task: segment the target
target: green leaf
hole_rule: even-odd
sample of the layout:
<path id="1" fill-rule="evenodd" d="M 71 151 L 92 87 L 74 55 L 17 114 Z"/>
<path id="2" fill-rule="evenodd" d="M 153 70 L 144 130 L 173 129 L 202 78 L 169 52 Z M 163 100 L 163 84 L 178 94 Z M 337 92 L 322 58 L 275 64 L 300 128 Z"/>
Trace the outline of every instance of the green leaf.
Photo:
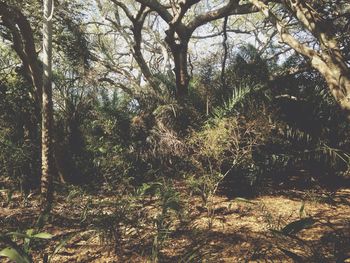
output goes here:
<path id="1" fill-rule="evenodd" d="M 10 232 L 6 234 L 6 236 L 10 236 L 22 238 L 26 238 L 30 239 L 31 237 L 30 235 L 22 233 L 16 232 Z"/>
<path id="2" fill-rule="evenodd" d="M 145 182 L 142 186 L 141 193 L 145 195 L 149 195 L 153 196 L 156 195 L 157 191 L 163 186 L 161 183 L 155 182 L 151 184 L 146 184 Z"/>
<path id="3" fill-rule="evenodd" d="M 171 209 L 176 212 L 180 211 L 181 207 L 181 206 L 177 200 L 171 200 L 167 202 L 166 207 L 170 209 Z"/>
<path id="4" fill-rule="evenodd" d="M 26 234 L 21 233 L 17 232 L 10 232 L 5 235 L 10 236 L 12 236 L 21 238 L 30 239 L 35 238 L 46 239 L 50 239 L 54 236 L 52 235 L 44 232 L 33 235 L 33 229 L 30 229 L 26 231 Z"/>
<path id="5" fill-rule="evenodd" d="M 307 228 L 313 225 L 316 221 L 310 217 L 309 218 L 305 218 L 295 221 L 292 222 L 285 226 L 281 231 L 283 234 L 288 235 L 293 235 L 301 231 L 302 230 Z"/>
<path id="6" fill-rule="evenodd" d="M 251 204 L 255 204 L 255 202 L 249 200 L 244 198 L 238 198 L 240 197 L 234 199 L 234 200 L 239 202 L 243 202 Z"/>
<path id="7" fill-rule="evenodd" d="M 299 217 L 301 218 L 306 215 L 305 212 L 305 201 L 302 201 L 302 204 L 299 211 Z"/>
<path id="8" fill-rule="evenodd" d="M 48 262 L 51 262 L 52 258 L 67 244 L 69 240 L 70 240 L 79 233 L 73 233 L 69 235 L 65 238 L 60 241 L 59 245 L 55 248 L 53 252 L 50 256 L 48 260 Z"/>
<path id="9" fill-rule="evenodd" d="M 101 147 L 98 149 L 101 153 L 106 153 L 107 151 L 105 148 Z"/>
<path id="10" fill-rule="evenodd" d="M 11 260 L 16 262 L 17 263 L 30 263 L 30 260 L 20 255 L 15 249 L 11 248 L 6 248 L 1 251 L 0 252 L 0 256 L 9 258 Z"/>
<path id="11" fill-rule="evenodd" d="M 32 236 L 35 238 L 46 239 L 50 239 L 54 236 L 49 233 L 41 232 L 43 233 L 39 233 Z"/>
<path id="12" fill-rule="evenodd" d="M 297 263 L 300 262 L 305 262 L 303 258 L 295 253 L 291 251 L 281 248 L 279 248 L 281 251 L 295 262 Z"/>
<path id="13" fill-rule="evenodd" d="M 34 231 L 34 229 L 28 229 L 26 232 L 26 233 L 28 236 L 32 236 Z"/>

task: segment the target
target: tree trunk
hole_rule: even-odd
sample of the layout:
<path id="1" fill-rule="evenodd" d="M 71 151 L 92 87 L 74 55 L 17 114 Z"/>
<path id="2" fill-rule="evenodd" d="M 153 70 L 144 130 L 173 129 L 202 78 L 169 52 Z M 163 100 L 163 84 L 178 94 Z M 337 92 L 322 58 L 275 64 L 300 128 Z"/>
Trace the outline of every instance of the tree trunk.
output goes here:
<path id="1" fill-rule="evenodd" d="M 187 63 L 188 44 L 187 42 L 185 43 L 177 44 L 176 43 L 174 48 L 172 49 L 172 53 L 174 57 L 175 68 L 176 86 L 176 96 L 178 99 L 182 99 L 187 95 L 188 91 L 188 87 L 190 79 L 188 72 Z"/>
<path id="2" fill-rule="evenodd" d="M 18 8 L 9 5 L 5 1 L 0 1 L 0 18 L 6 28 L 8 28 L 12 36 L 13 48 L 21 60 L 25 69 L 27 76 L 29 80 L 32 84 L 35 90 L 34 96 L 36 103 L 41 104 L 42 86 L 42 77 L 40 66 L 39 66 L 37 54 L 35 48 L 35 44 L 33 35 L 33 31 L 28 20 Z"/>
<path id="3" fill-rule="evenodd" d="M 53 4 L 53 0 L 44 0 L 44 13 L 43 36 L 43 81 L 42 104 L 42 171 L 41 184 L 42 206 L 42 210 L 48 213 L 51 209 L 53 198 L 53 148 L 52 135 L 53 113 L 52 90 L 52 22 Z"/>
<path id="4" fill-rule="evenodd" d="M 350 70 L 340 50 L 339 45 L 329 29 L 324 27 L 322 23 L 322 19 L 311 8 L 305 4 L 305 1 L 295 0 L 286 0 L 284 4 L 289 8 L 296 18 L 318 41 L 320 45 L 320 50 L 315 50 L 307 45 L 302 43 L 291 34 L 279 18 L 270 10 L 268 5 L 261 0 L 250 0 L 271 22 L 278 30 L 281 40 L 300 54 L 308 58 L 311 62 L 311 64 L 325 79 L 333 96 L 342 109 L 347 113 L 350 119 Z"/>
<path id="5" fill-rule="evenodd" d="M 188 88 L 190 77 L 188 73 L 187 62 L 188 47 L 189 37 L 180 37 L 180 39 L 175 39 L 174 35 L 175 33 L 169 30 L 165 33 L 167 33 L 166 42 L 169 46 L 171 50 L 174 60 L 174 67 L 176 82 L 176 96 L 177 100 L 181 102 L 188 92 Z"/>
<path id="6" fill-rule="evenodd" d="M 142 73 L 143 74 L 145 78 L 154 90 L 155 91 L 160 91 L 159 87 L 159 83 L 152 73 L 147 64 L 145 60 L 141 51 L 142 33 L 142 28 L 144 20 L 141 20 L 141 22 L 137 21 L 136 20 L 133 24 L 133 30 L 134 44 L 132 48 L 133 48 L 134 57 L 140 68 Z"/>
<path id="7" fill-rule="evenodd" d="M 346 111 L 350 118 L 350 73 L 346 66 L 341 64 L 337 63 L 332 56 L 324 54 L 320 55 L 316 54 L 312 57 L 310 57 L 312 66 L 320 72 L 324 77 L 333 96 L 342 109 Z"/>
<path id="8" fill-rule="evenodd" d="M 297 0 L 287 0 L 285 4 L 300 22 L 319 42 L 321 50 L 318 52 L 307 52 L 311 61 L 312 66 L 318 70 L 324 77 L 332 94 L 342 109 L 346 110 L 350 115 L 350 70 L 346 63 L 346 61 L 341 51 L 340 46 L 336 39 L 336 35 L 333 31 L 331 25 L 326 25 L 322 17 L 310 6 L 305 1 Z M 292 48 L 297 49 L 298 47 L 294 45 Z"/>

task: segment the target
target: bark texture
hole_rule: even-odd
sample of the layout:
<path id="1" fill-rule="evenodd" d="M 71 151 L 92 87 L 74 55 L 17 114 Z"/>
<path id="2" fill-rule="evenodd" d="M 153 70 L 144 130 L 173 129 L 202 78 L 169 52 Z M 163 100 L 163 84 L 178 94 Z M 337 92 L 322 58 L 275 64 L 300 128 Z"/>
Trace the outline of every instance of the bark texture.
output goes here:
<path id="1" fill-rule="evenodd" d="M 53 170 L 54 168 L 52 132 L 53 118 L 52 86 L 52 28 L 53 0 L 44 0 L 43 46 L 43 81 L 42 104 L 42 171 L 41 184 L 42 206 L 43 211 L 50 211 L 53 197 Z"/>
<path id="2" fill-rule="evenodd" d="M 183 36 L 176 39 L 175 34 L 171 29 L 165 33 L 167 33 L 166 42 L 170 48 L 174 61 L 174 68 L 176 83 L 176 95 L 177 99 L 181 102 L 188 92 L 188 87 L 190 79 L 188 72 L 188 62 L 187 58 L 188 52 L 188 47 L 189 37 Z"/>
<path id="3" fill-rule="evenodd" d="M 36 101 L 40 104 L 41 100 L 40 101 L 42 90 L 42 72 L 40 68 L 38 59 L 37 54 L 35 48 L 35 44 L 32 29 L 28 20 L 26 17 L 17 7 L 9 5 L 6 1 L 0 1 L 0 16 L 3 23 L 9 30 L 12 38 L 13 48 L 21 60 L 29 80 L 32 84 L 35 89 L 33 95 Z"/>
<path id="4" fill-rule="evenodd" d="M 199 27 L 209 22 L 232 15 L 253 13 L 258 11 L 258 8 L 254 5 L 250 3 L 243 3 L 242 5 L 240 0 L 230 0 L 222 7 L 197 15 L 186 23 L 183 20 L 189 10 L 196 4 L 200 2 L 200 0 L 182 0 L 174 2 L 170 1 L 170 5 L 173 12 L 169 12 L 169 6 L 164 5 L 158 0 L 135 0 L 139 3 L 147 7 L 152 11 L 157 13 L 167 24 L 169 28 L 166 32 L 166 38 L 165 40 L 169 47 L 175 63 L 174 71 L 176 80 L 176 97 L 179 102 L 183 102 L 184 98 L 188 92 L 188 87 L 190 80 L 190 76 L 188 72 L 188 47 L 189 41 L 194 31 Z"/>
<path id="5" fill-rule="evenodd" d="M 320 49 L 316 50 L 301 42 L 289 32 L 285 25 L 271 10 L 266 1 L 260 0 L 250 0 L 271 22 L 278 30 L 281 40 L 300 54 L 306 57 L 310 60 L 311 66 L 318 70 L 325 79 L 332 94 L 342 109 L 350 116 L 350 70 L 345 61 L 346 61 L 340 49 L 340 45 L 337 42 L 335 34 L 332 31 L 331 26 L 326 24 L 316 11 L 305 2 L 307 1 L 297 0 L 286 0 L 282 1 L 282 4 L 289 9 L 292 15 L 300 22 L 303 27 L 313 35 L 320 45 Z"/>

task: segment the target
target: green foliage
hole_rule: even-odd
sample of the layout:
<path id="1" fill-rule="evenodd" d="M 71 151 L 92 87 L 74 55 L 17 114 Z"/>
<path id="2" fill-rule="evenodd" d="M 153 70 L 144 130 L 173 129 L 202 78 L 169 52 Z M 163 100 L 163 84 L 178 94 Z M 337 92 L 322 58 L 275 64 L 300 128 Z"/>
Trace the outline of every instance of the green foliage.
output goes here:
<path id="1" fill-rule="evenodd" d="M 32 262 L 27 256 L 23 256 L 19 254 L 16 250 L 17 249 L 10 248 L 6 248 L 1 251 L 0 252 L 0 256 L 5 257 L 17 263 L 28 263 Z"/>
<path id="2" fill-rule="evenodd" d="M 37 131 L 37 120 L 35 114 L 37 109 L 33 103 L 30 93 L 31 91 L 29 85 L 21 78 L 10 75 L 5 79 L 0 81 L 0 145 L 1 149 L 0 154 L 0 176 L 8 177 L 17 182 L 23 192 L 27 194 L 29 190 L 38 179 L 39 162 L 35 155 L 39 150 L 38 146 L 39 138 Z"/>
<path id="3" fill-rule="evenodd" d="M 302 230 L 310 227 L 316 222 L 313 218 L 309 217 L 307 218 L 303 218 L 292 222 L 286 225 L 281 231 L 282 234 L 287 235 L 294 235 L 301 231 Z"/>
<path id="4" fill-rule="evenodd" d="M 204 175 L 198 178 L 194 176 L 189 177 L 186 181 L 190 191 L 190 195 L 195 194 L 200 195 L 202 202 L 202 206 L 206 209 L 208 221 L 208 227 L 209 231 L 212 228 L 215 217 L 215 203 L 213 199 L 217 191 L 220 184 L 224 179 L 230 170 L 226 174 L 222 174 L 218 173 L 216 174 Z"/>
<path id="5" fill-rule="evenodd" d="M 209 177 L 216 178 L 216 175 L 224 175 L 240 177 L 239 172 L 242 168 L 252 167 L 254 164 L 254 152 L 258 146 L 264 143 L 271 129 L 266 123 L 267 120 L 263 117 L 260 119 L 256 119 L 251 121 L 244 118 L 232 117 L 227 118 L 216 119 L 211 123 L 207 123 L 200 132 L 194 132 L 189 139 L 189 143 L 192 152 L 191 159 L 195 175 L 199 178 L 203 176 L 205 178 Z M 241 175 L 248 179 L 252 174 L 246 170 L 247 174 Z"/>
<path id="6" fill-rule="evenodd" d="M 142 236 L 149 238 L 152 247 L 150 252 L 150 256 L 153 262 L 158 262 L 161 250 L 164 246 L 170 235 L 175 229 L 176 219 L 181 219 L 183 210 L 182 202 L 179 193 L 171 186 L 171 182 L 162 181 L 164 182 L 145 183 L 137 188 L 131 188 L 112 200 L 105 200 L 91 203 L 88 215 L 86 220 L 91 224 L 100 237 L 102 243 L 112 247 L 117 254 L 121 256 L 125 253 L 125 249 L 129 244 L 124 241 Z M 144 203 L 148 197 L 155 198 L 153 206 L 155 210 L 150 213 Z"/>
<path id="7" fill-rule="evenodd" d="M 164 244 L 171 232 L 174 225 L 174 216 L 181 217 L 182 211 L 182 206 L 179 193 L 171 186 L 171 182 L 167 183 L 168 182 L 163 181 L 163 183 L 155 185 L 157 189 L 156 193 L 159 198 L 158 204 L 160 212 L 155 215 L 153 219 L 154 224 L 155 228 L 155 234 L 153 239 L 152 254 L 152 262 L 159 262 L 159 254 Z"/>
<path id="8" fill-rule="evenodd" d="M 0 256 L 6 257 L 18 263 L 29 263 L 33 262 L 31 254 L 32 253 L 31 249 L 33 241 L 40 239 L 51 239 L 53 236 L 50 234 L 45 232 L 35 233 L 33 229 L 29 229 L 24 233 L 15 232 L 11 232 L 4 234 L 0 235 L 0 241 L 9 246 L 6 248 L 0 251 Z M 18 245 L 13 241 L 18 239 L 22 239 L 22 245 Z M 12 236 L 12 239 L 8 238 Z"/>

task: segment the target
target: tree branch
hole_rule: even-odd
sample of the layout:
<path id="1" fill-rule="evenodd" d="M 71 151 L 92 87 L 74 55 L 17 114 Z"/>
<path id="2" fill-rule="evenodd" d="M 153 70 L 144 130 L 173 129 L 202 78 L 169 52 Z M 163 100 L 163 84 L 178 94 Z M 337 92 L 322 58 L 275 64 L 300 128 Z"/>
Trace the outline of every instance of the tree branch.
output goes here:
<path id="1" fill-rule="evenodd" d="M 157 12 L 162 18 L 165 22 L 169 23 L 173 20 L 173 16 L 171 15 L 167 9 L 167 7 L 161 4 L 156 0 L 135 0 L 139 3 L 148 7 L 152 10 Z"/>
<path id="2" fill-rule="evenodd" d="M 187 25 L 188 27 L 191 31 L 192 32 L 197 28 L 202 25 L 215 20 L 226 17 L 227 16 L 245 14 L 257 12 L 259 11 L 257 7 L 252 4 L 244 4 L 240 5 L 238 0 L 230 0 L 226 5 L 222 7 L 197 16 Z"/>

